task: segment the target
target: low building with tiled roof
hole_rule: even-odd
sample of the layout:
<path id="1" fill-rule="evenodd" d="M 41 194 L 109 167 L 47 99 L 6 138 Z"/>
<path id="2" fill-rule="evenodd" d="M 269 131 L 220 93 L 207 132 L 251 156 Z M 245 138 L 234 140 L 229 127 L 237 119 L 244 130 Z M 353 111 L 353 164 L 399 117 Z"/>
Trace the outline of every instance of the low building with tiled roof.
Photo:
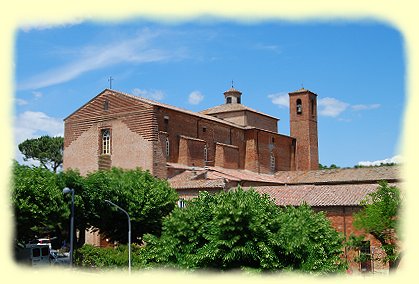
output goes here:
<path id="1" fill-rule="evenodd" d="M 328 218 L 335 229 L 343 234 L 346 239 L 352 234 L 357 235 L 361 233 L 352 226 L 353 215 L 361 209 L 361 202 L 378 189 L 380 181 L 386 181 L 391 186 L 402 187 L 402 183 L 399 166 L 352 168 L 306 171 L 285 171 L 279 172 L 274 175 L 264 175 L 242 170 L 225 169 L 216 167 L 194 168 L 182 167 L 183 173 L 168 179 L 170 185 L 178 191 L 181 198 L 188 199 L 194 198 L 203 190 L 214 193 L 222 191 L 232 190 L 240 186 L 247 190 L 253 189 L 259 193 L 268 195 L 278 206 L 300 206 L 304 204 L 311 206 L 314 211 L 323 212 Z M 375 271 L 387 271 L 387 266 L 379 261 L 361 263 L 353 262 L 354 254 L 345 250 L 345 256 L 348 260 L 353 270 L 370 269 L 374 266 Z M 371 235 L 366 235 L 370 250 L 377 256 L 384 254 L 378 241 Z M 180 165 L 169 165 L 175 167 Z"/>

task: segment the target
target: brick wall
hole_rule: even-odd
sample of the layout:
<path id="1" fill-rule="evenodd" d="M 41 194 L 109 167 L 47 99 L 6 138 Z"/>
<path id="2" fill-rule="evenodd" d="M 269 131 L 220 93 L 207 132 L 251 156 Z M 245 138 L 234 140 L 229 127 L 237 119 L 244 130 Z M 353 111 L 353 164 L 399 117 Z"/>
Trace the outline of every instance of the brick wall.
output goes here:
<path id="1" fill-rule="evenodd" d="M 275 133 L 256 129 L 246 130 L 245 169 L 256 172 L 261 173 L 271 174 L 277 171 L 284 170 L 294 170 L 294 155 L 293 138 Z M 275 169 L 271 170 L 271 155 L 273 155 L 275 159 Z"/>
<path id="2" fill-rule="evenodd" d="M 205 166 L 204 151 L 204 147 L 206 143 L 204 140 L 185 136 L 179 136 L 179 157 L 178 162 L 185 165 L 192 166 L 203 167 Z"/>
<path id="3" fill-rule="evenodd" d="M 331 224 L 337 231 L 342 233 L 347 240 L 351 234 L 358 236 L 365 232 L 355 229 L 353 225 L 353 214 L 360 211 L 361 207 L 357 206 L 330 206 L 328 207 L 312 207 L 314 211 L 318 212 L 321 211 L 325 213 L 327 217 L 331 222 Z M 370 242 L 371 247 L 375 257 L 382 257 L 384 253 L 379 242 L 371 235 L 367 233 L 366 240 Z M 358 252 L 353 250 L 346 250 L 346 257 L 349 262 L 351 270 L 356 271 L 360 271 L 360 264 L 354 261 L 355 258 L 358 254 Z M 380 260 L 376 260 L 372 262 L 372 266 L 376 272 L 384 271 L 388 271 L 388 265 L 384 264 Z"/>
<path id="4" fill-rule="evenodd" d="M 249 111 L 245 111 L 247 125 L 266 130 L 274 132 L 278 132 L 277 122 L 278 122 L 276 119 L 272 118 Z"/>
<path id="5" fill-rule="evenodd" d="M 216 143 L 216 147 L 215 166 L 232 169 L 238 169 L 239 165 L 239 147 L 237 146 L 220 143 Z"/>
<path id="6" fill-rule="evenodd" d="M 65 170 L 70 168 L 79 169 L 80 173 L 84 175 L 88 173 L 99 169 L 99 164 L 104 165 L 105 163 L 113 166 L 131 169 L 140 167 L 153 173 L 153 142 L 158 140 L 156 133 L 157 126 L 153 120 L 153 108 L 148 105 L 129 97 L 114 93 L 108 90 L 100 94 L 65 120 L 64 155 L 64 161 L 63 166 Z M 106 159 L 100 158 L 102 145 L 101 136 L 102 129 L 109 129 L 111 132 L 111 150 L 110 157 Z M 107 101 L 107 110 L 104 106 Z"/>

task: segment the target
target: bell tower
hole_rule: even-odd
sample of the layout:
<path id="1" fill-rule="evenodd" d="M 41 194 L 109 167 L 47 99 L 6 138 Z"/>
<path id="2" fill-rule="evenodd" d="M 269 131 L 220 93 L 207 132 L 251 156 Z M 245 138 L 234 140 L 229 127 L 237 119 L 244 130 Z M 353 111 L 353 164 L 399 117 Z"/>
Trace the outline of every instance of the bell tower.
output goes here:
<path id="1" fill-rule="evenodd" d="M 303 88 L 289 93 L 290 119 L 290 136 L 296 138 L 295 166 L 296 170 L 317 170 L 319 162 L 318 149 L 317 111 L 317 94 Z"/>

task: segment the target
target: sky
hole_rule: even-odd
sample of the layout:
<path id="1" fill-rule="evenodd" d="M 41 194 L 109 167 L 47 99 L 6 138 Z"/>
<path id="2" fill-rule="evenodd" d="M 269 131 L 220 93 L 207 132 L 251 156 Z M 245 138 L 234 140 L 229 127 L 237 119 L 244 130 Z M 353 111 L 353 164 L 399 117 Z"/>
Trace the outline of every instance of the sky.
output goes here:
<path id="1" fill-rule="evenodd" d="M 100 22 L 78 21 L 57 26 L 41 25 L 20 27 L 15 36 L 15 59 L 14 130 L 15 158 L 23 163 L 17 145 L 27 139 L 35 138 L 42 135 L 63 136 L 63 119 L 111 85 L 108 78 L 112 77 L 112 89 L 144 97 L 193 111 L 199 111 L 224 103 L 224 91 L 233 86 L 242 92 L 242 104 L 280 119 L 278 129 L 281 134 L 289 135 L 289 118 L 288 93 L 304 87 L 318 95 L 319 160 L 321 164 L 349 167 L 359 164 L 369 165 L 379 162 L 401 161 L 401 135 L 406 98 L 405 80 L 406 72 L 404 43 L 402 34 L 387 23 L 372 21 L 320 21 L 290 22 L 278 20 L 248 23 L 205 18 L 199 20 L 171 23 L 140 19 L 118 22 Z"/>

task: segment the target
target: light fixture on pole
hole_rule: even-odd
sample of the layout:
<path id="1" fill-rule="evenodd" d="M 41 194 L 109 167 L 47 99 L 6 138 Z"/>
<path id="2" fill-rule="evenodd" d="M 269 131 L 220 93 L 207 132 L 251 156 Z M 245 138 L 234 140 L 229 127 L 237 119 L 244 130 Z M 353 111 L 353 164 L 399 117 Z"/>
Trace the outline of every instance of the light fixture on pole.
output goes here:
<path id="1" fill-rule="evenodd" d="M 73 261 L 74 237 L 74 189 L 71 189 L 67 187 L 63 189 L 63 194 L 71 193 L 71 213 L 70 232 L 70 267 L 74 266 L 73 265 Z"/>
<path id="2" fill-rule="evenodd" d="M 104 201 L 114 206 L 118 209 L 125 213 L 128 219 L 128 249 L 129 267 L 129 274 L 131 274 L 131 223 L 129 214 L 126 211 L 116 204 L 108 200 L 106 200 Z"/>

